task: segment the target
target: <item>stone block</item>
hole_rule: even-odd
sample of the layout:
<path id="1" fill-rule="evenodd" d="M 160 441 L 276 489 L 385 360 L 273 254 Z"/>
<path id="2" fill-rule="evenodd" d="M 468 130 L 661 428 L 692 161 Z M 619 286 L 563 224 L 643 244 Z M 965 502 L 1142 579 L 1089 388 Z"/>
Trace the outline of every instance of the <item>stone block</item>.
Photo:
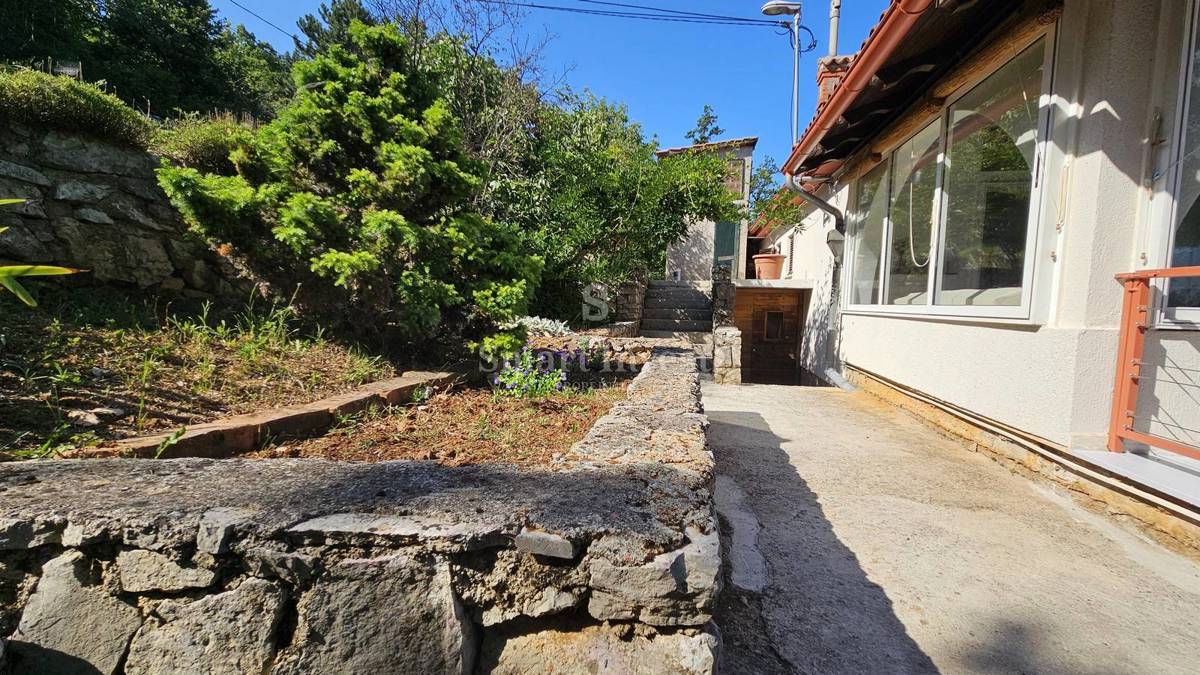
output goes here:
<path id="1" fill-rule="evenodd" d="M 715 525 L 709 533 L 703 533 L 695 528 L 687 528 L 689 542 L 685 547 L 658 555 L 651 562 L 641 565 L 616 565 L 601 557 L 593 561 L 590 566 L 592 593 L 588 608 L 590 614 L 598 620 L 637 620 L 655 626 L 699 626 L 711 619 L 711 607 L 719 588 L 720 551 Z"/>
<path id="2" fill-rule="evenodd" d="M 115 188 L 109 185 L 100 184 L 75 180 L 69 180 L 61 183 L 54 189 L 53 198 L 57 200 L 86 203 L 97 203 L 114 192 Z"/>
<path id="3" fill-rule="evenodd" d="M 284 610 L 285 592 L 274 583 L 254 578 L 243 581 L 236 589 L 190 602 L 166 601 L 157 606 L 154 617 L 138 631 L 131 644 L 125 670 L 128 675 L 175 673 L 239 674 L 268 672 L 276 652 L 275 635 Z"/>
<path id="4" fill-rule="evenodd" d="M 141 205 L 134 199 L 122 194 L 105 202 L 105 209 L 115 217 L 131 221 L 144 228 L 160 232 L 177 232 L 178 230 L 170 220 L 164 221 L 148 215 Z"/>
<path id="5" fill-rule="evenodd" d="M 198 551 L 212 555 L 218 555 L 227 552 L 232 542 L 238 526 L 250 520 L 253 516 L 252 512 L 241 509 L 223 507 L 210 509 L 203 513 L 197 526 L 196 545 Z"/>
<path id="6" fill-rule="evenodd" d="M 0 223 L 0 228 L 8 228 L 0 234 L 0 256 L 12 258 L 24 262 L 49 262 L 51 255 L 49 248 L 32 232 L 24 226 L 5 223 Z"/>
<path id="7" fill-rule="evenodd" d="M 144 237 L 130 237 L 125 240 L 129 268 L 128 272 L 139 286 L 147 287 L 159 284 L 172 274 L 174 270 L 162 241 L 154 238 Z"/>
<path id="8" fill-rule="evenodd" d="M 320 583 L 302 596 L 298 604 L 299 620 L 291 646 L 279 654 L 274 672 L 280 675 L 317 672 L 378 673 L 474 673 L 477 644 L 475 629 L 453 591 L 448 565 L 432 559 L 399 553 L 384 558 L 343 560 L 328 571 Z"/>
<path id="9" fill-rule="evenodd" d="M 51 131 L 44 136 L 40 159 L 42 163 L 54 168 L 77 171 L 84 173 L 106 173 L 127 176 L 142 176 L 151 174 L 155 165 L 154 159 L 144 151 L 124 148 L 69 133 Z"/>
<path id="10" fill-rule="evenodd" d="M 718 369 L 731 367 L 733 362 L 732 351 L 730 346 L 726 345 L 719 345 L 714 347 L 713 366 Z"/>
<path id="11" fill-rule="evenodd" d="M 61 534 L 65 524 L 61 519 L 21 519 L 0 519 L 0 550 L 12 550 L 29 549 L 48 544 L 58 544 L 61 540 Z"/>
<path id="12" fill-rule="evenodd" d="M 264 577 L 277 578 L 298 586 L 307 584 L 319 568 L 320 562 L 318 558 L 310 555 L 277 551 L 266 549 L 254 549 L 247 552 L 247 560 L 251 565 L 254 574 Z"/>
<path id="13" fill-rule="evenodd" d="M 524 529 L 515 537 L 514 544 L 518 550 L 531 554 L 564 559 L 573 559 L 577 553 L 577 549 L 574 543 L 563 536 L 549 532 Z"/>
<path id="14" fill-rule="evenodd" d="M 112 218 L 102 211 L 94 208 L 84 207 L 74 211 L 73 215 L 78 220 L 95 224 L 110 225 L 114 222 Z"/>
<path id="15" fill-rule="evenodd" d="M 32 168 L 22 165 L 6 161 L 0 160 L 0 176 L 11 178 L 22 182 L 29 183 L 43 187 L 49 187 L 51 183 L 50 179 L 40 172 Z"/>
<path id="16" fill-rule="evenodd" d="M 529 673 L 650 673 L 673 675 L 706 675 L 715 672 L 720 643 L 719 636 L 714 626 L 703 632 L 648 635 L 636 634 L 630 639 L 622 635 L 614 627 L 593 625 L 574 630 L 556 628 L 522 635 L 505 635 L 501 633 L 489 633 L 484 642 L 481 657 L 481 670 L 496 675 L 522 675 Z"/>
<path id="17" fill-rule="evenodd" d="M 19 625 L 6 650 L 17 671 L 46 675 L 88 672 L 108 674 L 117 672 L 130 640 L 141 624 L 141 616 L 136 608 L 107 594 L 102 587 L 93 584 L 90 561 L 79 551 L 70 551 L 45 563 L 36 590 L 24 608 Z"/>
<path id="18" fill-rule="evenodd" d="M 41 219 L 46 218 L 43 195 L 39 188 L 31 184 L 10 179 L 0 178 L 0 194 L 5 198 L 17 198 L 27 200 L 23 203 L 3 207 L 3 213 Z"/>
<path id="19" fill-rule="evenodd" d="M 213 584 L 216 574 L 211 570 L 200 568 L 185 568 L 163 555 L 146 550 L 132 550 L 119 553 L 116 564 L 121 589 L 128 592 L 167 591 L 178 591 L 195 588 L 205 588 Z"/>

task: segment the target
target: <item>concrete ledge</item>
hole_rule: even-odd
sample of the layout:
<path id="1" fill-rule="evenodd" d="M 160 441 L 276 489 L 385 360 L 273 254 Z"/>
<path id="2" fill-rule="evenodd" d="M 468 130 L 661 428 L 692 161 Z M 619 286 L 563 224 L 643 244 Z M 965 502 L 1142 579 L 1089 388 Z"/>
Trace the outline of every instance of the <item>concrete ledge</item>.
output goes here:
<path id="1" fill-rule="evenodd" d="M 2 653 L 15 672 L 123 671 L 129 673 L 160 672 L 164 663 L 189 672 L 475 672 L 481 648 L 487 649 L 482 672 L 585 672 L 597 663 L 654 664 L 658 673 L 708 673 L 716 662 L 716 632 L 709 624 L 719 584 L 720 555 L 712 499 L 713 472 L 694 356 L 690 349 L 657 347 L 622 400 L 556 466 L 533 472 L 501 464 L 448 468 L 429 462 L 354 463 L 299 459 L 98 459 L 0 463 L 0 635 L 9 638 Z M 572 645 L 563 652 L 544 648 L 547 644 Z"/>
<path id="2" fill-rule="evenodd" d="M 191 426 L 174 442 L 162 451 L 160 458 L 202 457 L 221 458 L 253 450 L 271 438 L 311 434 L 328 428 L 341 416 L 353 415 L 372 407 L 398 404 L 410 400 L 419 387 L 447 387 L 463 376 L 450 373 L 412 371 L 399 377 L 367 384 L 353 391 L 305 404 L 270 409 L 253 413 L 226 417 L 210 422 Z M 174 432 L 165 432 L 121 440 L 112 445 L 86 449 L 79 454 L 89 457 L 153 457 Z"/>

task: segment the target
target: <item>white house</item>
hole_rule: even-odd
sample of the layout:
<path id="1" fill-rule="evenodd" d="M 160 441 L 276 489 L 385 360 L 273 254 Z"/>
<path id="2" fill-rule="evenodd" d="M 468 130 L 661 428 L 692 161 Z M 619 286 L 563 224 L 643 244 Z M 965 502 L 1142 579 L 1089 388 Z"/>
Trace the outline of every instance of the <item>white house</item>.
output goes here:
<path id="1" fill-rule="evenodd" d="M 1115 279 L 1120 273 L 1200 265 L 1200 0 L 894 0 L 854 57 L 822 60 L 820 106 L 783 168 L 796 184 L 832 205 L 828 213 L 811 201 L 802 224 L 770 232 L 768 240 L 788 255 L 784 276 L 809 288 L 799 356 L 805 371 L 830 381 L 844 379 L 908 400 L 1027 449 L 1056 470 L 1138 499 L 1195 526 L 1200 517 L 1200 278 L 1151 279 L 1144 304 Z M 845 245 L 831 233 L 844 213 Z"/>

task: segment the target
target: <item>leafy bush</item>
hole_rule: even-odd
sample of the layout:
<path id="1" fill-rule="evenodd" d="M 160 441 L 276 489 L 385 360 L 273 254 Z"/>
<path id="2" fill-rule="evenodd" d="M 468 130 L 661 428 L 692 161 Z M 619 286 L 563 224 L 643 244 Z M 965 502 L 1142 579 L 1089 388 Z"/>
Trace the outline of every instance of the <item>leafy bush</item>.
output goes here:
<path id="1" fill-rule="evenodd" d="M 107 141 L 143 149 L 147 147 L 154 126 L 149 120 L 114 96 L 105 93 L 90 84 L 82 83 L 67 77 L 55 76 L 30 70 L 18 70 L 0 73 L 0 119 L 27 124 L 41 125 L 65 131 L 84 133 Z"/>
<path id="2" fill-rule="evenodd" d="M 612 285 L 662 270 L 666 248 L 686 235 L 689 223 L 698 220 L 731 220 L 740 218 L 733 196 L 724 186 L 727 162 L 714 153 L 685 153 L 657 159 L 655 142 L 646 139 L 639 125 L 631 121 L 625 108 L 591 96 L 566 95 L 561 106 L 544 105 L 538 113 L 536 142 L 531 155 L 520 170 L 496 176 L 485 203 L 497 218 L 520 225 L 527 248 L 544 259 L 546 267 L 536 300 L 539 312 L 558 318 L 579 318 L 581 288 L 595 281 Z"/>
<path id="3" fill-rule="evenodd" d="M 180 118 L 166 122 L 153 137 L 153 149 L 158 153 L 184 166 L 206 173 L 233 176 L 236 172 L 236 167 L 229 157 L 235 150 L 249 146 L 253 139 L 253 129 L 230 114 L 207 116 L 190 114 Z"/>
<path id="4" fill-rule="evenodd" d="M 518 319 L 518 323 L 525 328 L 528 335 L 533 336 L 539 336 L 554 337 L 570 335 L 572 332 L 568 324 L 562 321 L 534 316 L 525 316 Z"/>
<path id="5" fill-rule="evenodd" d="M 567 377 L 565 370 L 550 367 L 549 364 L 535 357 L 532 350 L 524 349 L 518 355 L 515 362 L 507 362 L 497 375 L 493 378 L 493 388 L 496 395 L 523 398 L 542 398 L 563 390 Z"/>
<path id="6" fill-rule="evenodd" d="M 163 167 L 158 180 L 189 224 L 215 242 L 229 243 L 248 256 L 261 273 L 277 276 L 285 272 L 343 294 L 342 299 L 323 302 L 326 307 L 346 310 L 345 320 L 359 327 L 392 331 L 409 340 L 449 337 L 482 338 L 481 346 L 491 353 L 514 353 L 524 338 L 515 318 L 525 314 L 540 273 L 541 261 L 522 252 L 514 228 L 485 219 L 468 206 L 481 182 L 478 167 L 463 150 L 457 120 L 449 113 L 438 77 L 418 71 L 414 45 L 394 25 L 368 26 L 355 22 L 350 30 L 350 45 L 334 45 L 311 61 L 296 62 L 293 74 L 299 93 L 232 158 L 238 175 L 222 176 L 191 168 Z"/>

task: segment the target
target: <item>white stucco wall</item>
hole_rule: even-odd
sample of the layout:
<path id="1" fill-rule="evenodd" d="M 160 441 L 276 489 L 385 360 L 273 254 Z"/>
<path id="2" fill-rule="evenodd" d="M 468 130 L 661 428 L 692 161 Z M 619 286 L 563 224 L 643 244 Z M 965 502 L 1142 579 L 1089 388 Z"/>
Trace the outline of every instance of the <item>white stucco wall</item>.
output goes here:
<path id="1" fill-rule="evenodd" d="M 1152 227 L 1145 215 L 1149 192 L 1141 187 L 1147 171 L 1146 139 L 1154 106 L 1154 52 L 1146 49 L 1133 59 L 1124 44 L 1158 45 L 1161 18 L 1151 5 L 1133 0 L 1067 0 L 1060 21 L 1055 78 L 1056 112 L 1044 178 L 1046 189 L 1037 248 L 1033 320 L 1022 322 L 904 317 L 843 313 L 839 322 L 827 312 L 811 311 L 806 324 L 808 334 L 824 331 L 829 338 L 806 337 L 803 356 L 806 367 L 817 374 L 840 360 L 1066 447 L 1100 447 L 1109 419 L 1121 294 L 1113 275 L 1137 267 L 1145 228 Z M 793 276 L 829 280 L 833 262 L 824 240 L 830 218 L 813 211 L 796 243 Z M 1200 389 L 1174 385 L 1161 389 L 1142 396 L 1140 414 L 1156 414 L 1200 430 Z M 1167 339 L 1152 339 L 1149 352 L 1196 370 L 1193 381 L 1200 382 L 1200 333 L 1173 331 Z M 813 310 L 831 302 L 829 282 L 814 290 Z M 848 186 L 839 184 L 827 190 L 839 207 L 847 204 Z"/>

